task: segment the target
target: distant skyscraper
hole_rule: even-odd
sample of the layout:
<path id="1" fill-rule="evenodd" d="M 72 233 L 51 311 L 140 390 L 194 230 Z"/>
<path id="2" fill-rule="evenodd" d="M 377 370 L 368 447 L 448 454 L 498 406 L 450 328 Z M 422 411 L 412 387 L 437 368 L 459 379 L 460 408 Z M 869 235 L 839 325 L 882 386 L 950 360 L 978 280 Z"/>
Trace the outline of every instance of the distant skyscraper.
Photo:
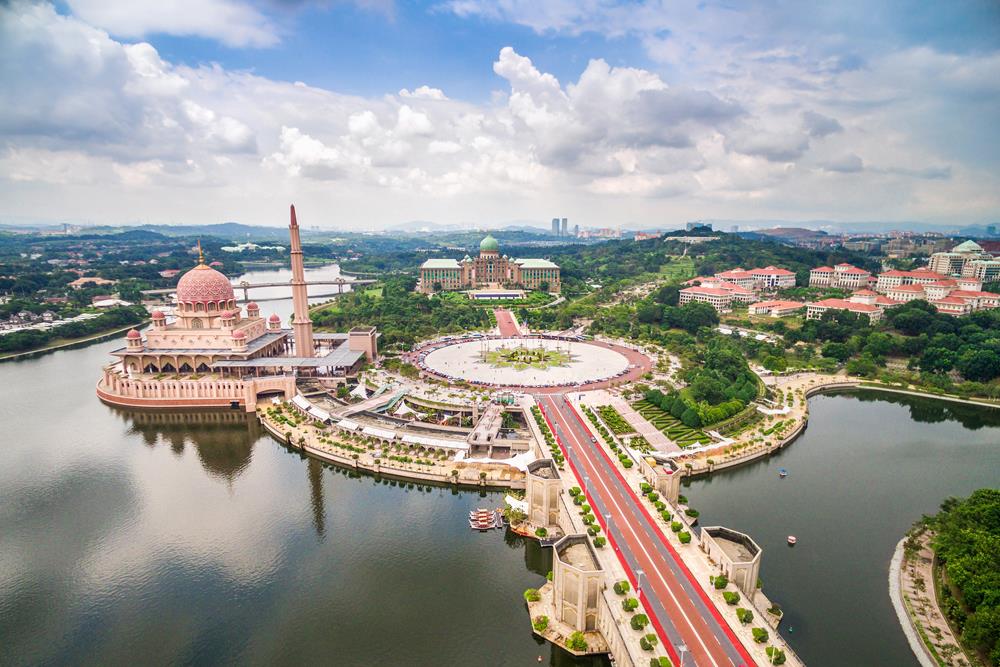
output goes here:
<path id="1" fill-rule="evenodd" d="M 987 234 L 992 237 L 997 235 L 997 226 L 995 225 L 987 225 L 986 230 Z"/>
<path id="2" fill-rule="evenodd" d="M 562 236 L 566 236 L 568 231 L 568 219 L 566 218 L 562 218 L 561 223 L 561 234 Z"/>
<path id="3" fill-rule="evenodd" d="M 560 228 L 560 218 L 553 218 L 551 224 L 551 231 L 552 235 L 558 236 Z"/>
<path id="4" fill-rule="evenodd" d="M 580 229 L 579 224 L 575 224 L 574 227 L 574 237 L 579 237 L 580 233 Z"/>

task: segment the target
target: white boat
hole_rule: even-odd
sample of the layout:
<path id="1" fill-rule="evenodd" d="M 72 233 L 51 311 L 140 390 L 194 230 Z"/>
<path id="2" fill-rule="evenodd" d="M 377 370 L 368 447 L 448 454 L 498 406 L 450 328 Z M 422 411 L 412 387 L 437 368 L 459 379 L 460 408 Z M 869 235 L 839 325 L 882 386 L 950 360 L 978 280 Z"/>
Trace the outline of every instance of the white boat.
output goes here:
<path id="1" fill-rule="evenodd" d="M 794 546 L 797 542 L 797 538 L 794 536 L 791 536 L 791 535 L 787 537 L 787 543 L 790 545 Z"/>

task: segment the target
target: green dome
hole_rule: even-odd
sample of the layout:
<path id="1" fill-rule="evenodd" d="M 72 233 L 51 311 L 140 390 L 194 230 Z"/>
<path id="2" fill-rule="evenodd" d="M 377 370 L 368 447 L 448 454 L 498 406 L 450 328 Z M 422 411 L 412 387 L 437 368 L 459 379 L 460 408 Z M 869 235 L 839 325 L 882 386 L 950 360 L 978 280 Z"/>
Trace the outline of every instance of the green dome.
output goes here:
<path id="1" fill-rule="evenodd" d="M 497 240 L 491 235 L 487 235 L 480 243 L 480 251 L 482 252 L 487 251 L 498 252 L 499 248 L 499 244 Z"/>

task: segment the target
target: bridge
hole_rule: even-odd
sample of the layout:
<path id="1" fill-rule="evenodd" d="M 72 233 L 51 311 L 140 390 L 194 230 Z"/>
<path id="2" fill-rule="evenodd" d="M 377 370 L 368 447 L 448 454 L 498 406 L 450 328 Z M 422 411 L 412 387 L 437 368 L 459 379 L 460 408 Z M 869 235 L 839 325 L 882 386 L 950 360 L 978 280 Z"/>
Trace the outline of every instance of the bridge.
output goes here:
<path id="1" fill-rule="evenodd" d="M 536 395 L 535 399 L 565 456 L 609 542 L 645 609 L 673 664 L 685 667 L 745 667 L 755 665 L 754 660 L 727 624 L 654 520 L 610 457 L 565 395 Z"/>
<path id="2" fill-rule="evenodd" d="M 306 281 L 306 285 L 338 285 L 337 293 L 342 294 L 344 285 L 357 286 L 372 284 L 378 281 L 371 279 L 354 279 L 337 278 L 330 279 Z M 244 294 L 243 301 L 249 301 L 249 290 L 260 288 L 277 287 L 290 286 L 290 282 L 274 282 L 250 283 L 247 281 L 243 281 L 233 285 L 234 290 L 238 289 L 242 289 Z M 177 288 L 160 289 L 142 290 L 141 293 L 148 296 L 165 295 L 175 292 Z"/>

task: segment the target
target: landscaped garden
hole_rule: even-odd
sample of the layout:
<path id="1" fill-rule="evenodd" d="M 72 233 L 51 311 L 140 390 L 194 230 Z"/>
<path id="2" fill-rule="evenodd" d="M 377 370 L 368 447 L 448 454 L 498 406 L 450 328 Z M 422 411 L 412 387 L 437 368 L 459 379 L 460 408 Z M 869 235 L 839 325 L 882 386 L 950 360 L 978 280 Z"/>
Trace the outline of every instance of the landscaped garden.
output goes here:
<path id="1" fill-rule="evenodd" d="M 683 448 L 711 443 L 711 438 L 700 430 L 686 426 L 678 419 L 646 399 L 642 399 L 632 405 L 635 410 L 680 447 Z"/>
<path id="2" fill-rule="evenodd" d="M 597 411 L 603 421 L 614 434 L 619 435 L 634 433 L 635 429 L 610 405 L 598 406 Z"/>
<path id="3" fill-rule="evenodd" d="M 495 368 L 511 367 L 518 371 L 530 368 L 542 370 L 555 366 L 565 366 L 572 360 L 572 356 L 567 352 L 559 349 L 539 348 L 530 348 L 522 346 L 511 348 L 504 347 L 486 352 L 486 361 Z"/>

